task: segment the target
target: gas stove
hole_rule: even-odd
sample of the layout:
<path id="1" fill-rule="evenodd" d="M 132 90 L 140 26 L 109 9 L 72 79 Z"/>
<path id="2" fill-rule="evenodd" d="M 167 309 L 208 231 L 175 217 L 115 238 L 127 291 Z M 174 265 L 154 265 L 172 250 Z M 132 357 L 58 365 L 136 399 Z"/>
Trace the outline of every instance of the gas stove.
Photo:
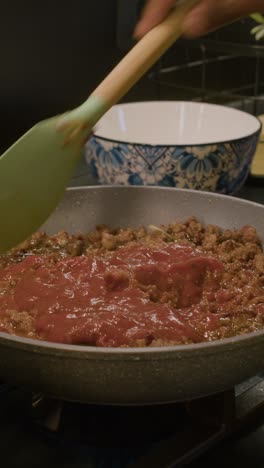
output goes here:
<path id="1" fill-rule="evenodd" d="M 0 384 L 0 448 L 1 466 L 11 468 L 177 468 L 181 467 L 198 468 L 233 466 L 256 468 L 263 468 L 264 454 L 263 434 L 264 430 L 264 394 L 264 375 L 260 375 L 227 392 L 192 402 L 150 407 L 116 407 L 85 405 L 55 400 L 4 384 Z M 264 204 L 264 190 L 262 185 L 247 184 L 238 196 Z M 87 172 L 86 163 L 82 161 L 75 177 L 72 181 L 73 186 L 90 185 L 95 183 Z"/>
<path id="2" fill-rule="evenodd" d="M 195 401 L 166 405 L 142 407 L 116 407 L 87 405 L 50 399 L 41 394 L 35 394 L 4 384 L 0 384 L 0 408 L 1 412 L 0 427 L 0 454 L 9 468 L 26 467 L 57 467 L 94 468 L 166 468 L 190 466 L 198 466 L 193 462 L 227 439 L 240 437 L 246 432 L 254 430 L 264 419 L 264 376 L 258 376 L 229 391 Z"/>

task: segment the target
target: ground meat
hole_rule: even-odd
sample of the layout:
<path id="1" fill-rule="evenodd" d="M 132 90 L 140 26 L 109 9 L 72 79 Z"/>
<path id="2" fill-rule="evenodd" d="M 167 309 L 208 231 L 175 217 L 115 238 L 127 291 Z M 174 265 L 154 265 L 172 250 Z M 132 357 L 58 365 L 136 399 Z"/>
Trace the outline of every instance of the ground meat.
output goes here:
<path id="1" fill-rule="evenodd" d="M 8 310 L 2 317 L 0 321 L 0 330 L 12 333 L 30 338 L 35 337 L 36 333 L 35 334 L 34 319 L 34 314 L 31 314 L 25 311 Z"/>
<path id="2" fill-rule="evenodd" d="M 260 253 L 259 253 L 255 256 L 254 261 L 254 265 L 256 269 L 257 272 L 262 275 L 264 274 L 264 254 Z"/>
<path id="3" fill-rule="evenodd" d="M 71 235 L 63 231 L 62 231 L 53 236 L 49 236 L 45 233 L 41 232 L 36 233 L 30 238 L 16 247 L 6 254 L 0 256 L 0 267 L 5 266 L 11 263 L 16 263 L 21 261 L 31 255 L 40 255 L 51 256 L 55 259 L 63 258 L 69 256 L 78 256 L 83 254 L 85 250 L 85 241 L 83 235 Z"/>
<path id="4" fill-rule="evenodd" d="M 106 271 L 104 275 L 104 278 L 107 289 L 112 291 L 117 289 L 126 287 L 129 283 L 130 278 L 128 273 L 129 272 L 116 269 L 117 270 L 111 271 Z"/>
<path id="5" fill-rule="evenodd" d="M 156 304 L 163 313 L 173 310 L 179 318 L 179 322 L 182 332 L 173 339 L 156 337 L 154 332 L 144 330 L 141 334 L 133 334 L 131 328 L 131 339 L 128 344 L 119 342 L 121 347 L 156 346 L 183 344 L 200 341 L 210 341 L 243 334 L 264 328 L 264 256 L 260 239 L 254 227 L 246 226 L 240 229 L 224 229 L 211 225 L 203 226 L 201 222 L 192 216 L 184 222 L 176 222 L 165 226 L 113 229 L 103 225 L 99 226 L 92 232 L 73 235 L 63 231 L 53 236 L 39 232 L 13 250 L 0 257 L 0 330 L 17 335 L 42 339 L 43 324 L 40 320 L 38 331 L 36 327 L 38 311 L 21 307 L 20 311 L 15 309 L 15 293 L 17 285 L 24 284 L 32 271 L 39 271 L 45 263 L 49 275 L 64 259 L 87 258 L 97 262 L 109 262 L 132 249 L 149 248 L 151 253 L 156 249 L 166 246 L 184 246 L 196 249 L 200 254 L 219 262 L 224 266 L 222 270 L 206 268 L 202 271 L 200 262 L 199 271 L 195 277 L 195 265 L 191 268 L 192 276 L 184 276 L 184 281 L 170 270 L 170 273 L 148 266 L 137 270 L 128 270 L 122 264 L 104 270 L 102 274 L 102 286 L 113 295 L 124 292 L 123 304 L 133 291 L 140 291 L 139 295 L 144 304 Z M 103 345 L 107 342 L 106 335 L 99 337 L 94 335 L 87 337 L 84 328 L 76 338 L 76 342 L 83 344 Z M 108 315 L 103 329 L 106 334 L 112 318 Z M 191 281 L 192 295 L 188 297 L 188 282 Z M 22 270 L 9 270 L 17 265 L 23 265 Z M 67 264 L 61 263 L 61 268 L 68 268 Z M 5 302 L 6 297 L 10 298 Z"/>

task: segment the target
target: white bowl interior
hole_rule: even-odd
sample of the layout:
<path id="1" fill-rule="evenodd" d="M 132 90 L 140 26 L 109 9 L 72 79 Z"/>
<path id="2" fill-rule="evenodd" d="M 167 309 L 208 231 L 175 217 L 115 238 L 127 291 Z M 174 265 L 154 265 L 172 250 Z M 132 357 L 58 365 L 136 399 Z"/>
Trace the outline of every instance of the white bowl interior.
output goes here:
<path id="1" fill-rule="evenodd" d="M 198 145 L 211 144 L 235 140 L 252 135 L 260 129 L 260 121 L 255 117 L 247 113 L 228 107 L 204 103 L 171 101 L 152 101 L 117 105 L 110 109 L 99 122 L 95 131 L 95 135 L 103 138 L 121 142 L 157 145 Z"/>

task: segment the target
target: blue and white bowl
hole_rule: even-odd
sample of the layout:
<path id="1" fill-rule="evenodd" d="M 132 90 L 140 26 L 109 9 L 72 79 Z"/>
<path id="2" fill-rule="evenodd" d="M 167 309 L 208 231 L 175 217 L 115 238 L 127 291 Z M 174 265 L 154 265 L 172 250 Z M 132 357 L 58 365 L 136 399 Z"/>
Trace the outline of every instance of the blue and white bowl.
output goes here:
<path id="1" fill-rule="evenodd" d="M 261 123 L 256 117 L 233 108 L 203 103 L 167 101 L 122 104 L 115 106 L 100 120 L 93 136 L 87 144 L 85 152 L 86 159 L 92 173 L 99 183 L 115 185 L 152 185 L 204 190 L 228 194 L 232 194 L 239 190 L 247 178 L 261 132 Z"/>

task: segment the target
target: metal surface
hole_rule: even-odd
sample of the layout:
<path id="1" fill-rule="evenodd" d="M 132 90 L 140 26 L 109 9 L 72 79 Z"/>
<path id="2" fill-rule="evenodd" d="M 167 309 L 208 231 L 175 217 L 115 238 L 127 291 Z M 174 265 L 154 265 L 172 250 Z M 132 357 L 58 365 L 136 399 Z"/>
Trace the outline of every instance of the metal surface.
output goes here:
<path id="1" fill-rule="evenodd" d="M 187 400 L 226 390 L 260 372 L 264 366 L 263 350 L 264 342 L 264 330 L 244 336 L 208 343 L 161 348 L 115 349 L 60 345 L 15 337 L 0 333 L 0 376 L 4 381 L 17 384 L 59 398 L 92 403 L 109 404 L 148 404 Z M 240 227 L 246 224 L 254 225 L 260 233 L 264 232 L 264 206 L 230 197 L 207 193 L 170 189 L 144 187 L 88 187 L 68 190 L 64 200 L 43 228 L 51 234 L 63 229 L 73 232 L 86 231 L 94 228 L 95 224 L 105 223 L 114 227 L 131 225 L 167 223 L 194 215 L 206 223 L 217 224 L 224 228 L 231 227 Z"/>
<path id="2" fill-rule="evenodd" d="M 190 41 L 185 46 L 185 59 L 183 53 L 179 62 L 179 53 L 176 54 L 178 45 L 174 46 L 174 59 L 169 61 L 166 66 L 166 60 L 162 57 L 157 68 L 149 74 L 149 78 L 158 86 L 158 94 L 161 99 L 169 92 L 175 95 L 174 100 L 178 93 L 185 96 L 190 95 L 184 99 L 217 103 L 226 103 L 233 107 L 239 108 L 255 115 L 262 113 L 264 108 L 263 85 L 261 78 L 261 73 L 263 66 L 264 49 L 263 45 L 212 39 L 204 38 L 197 41 Z M 250 41 L 250 26 L 248 26 L 248 35 Z M 247 70 L 241 79 L 241 71 Z M 247 73 L 249 68 L 252 73 Z"/>

